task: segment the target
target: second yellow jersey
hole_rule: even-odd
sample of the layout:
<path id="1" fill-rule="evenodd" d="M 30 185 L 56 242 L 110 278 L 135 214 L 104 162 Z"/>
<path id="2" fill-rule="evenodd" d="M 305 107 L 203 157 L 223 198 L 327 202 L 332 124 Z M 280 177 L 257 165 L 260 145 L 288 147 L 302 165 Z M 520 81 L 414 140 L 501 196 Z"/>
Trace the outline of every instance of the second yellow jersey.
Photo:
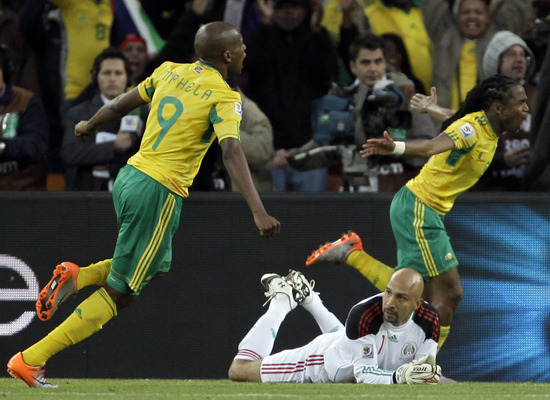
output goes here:
<path id="1" fill-rule="evenodd" d="M 409 11 L 405 11 L 398 7 L 385 6 L 380 0 L 375 0 L 369 7 L 365 8 L 365 14 L 369 21 L 372 30 L 376 35 L 380 35 L 389 33 L 398 35 L 404 42 L 414 75 L 421 81 L 428 92 L 431 86 L 432 76 L 432 42 L 425 28 L 422 11 L 419 7 L 411 7 Z"/>
<path id="2" fill-rule="evenodd" d="M 128 162 L 172 191 L 184 197 L 188 196 L 188 189 L 199 170 L 203 157 L 216 137 L 219 141 L 226 138 L 240 139 L 240 124 L 242 117 L 242 104 L 240 94 L 229 86 L 217 70 L 203 63 L 180 64 L 165 62 L 148 78 L 138 85 L 139 94 L 146 101 L 151 102 L 151 108 L 139 150 Z"/>
<path id="3" fill-rule="evenodd" d="M 444 215 L 452 208 L 457 197 L 476 183 L 489 166 L 494 156 L 498 142 L 498 136 L 491 125 L 484 111 L 469 114 L 450 125 L 444 132 L 454 143 L 455 149 L 432 156 L 422 169 L 418 175 L 407 183 L 407 187 L 422 201 L 437 212 Z"/>

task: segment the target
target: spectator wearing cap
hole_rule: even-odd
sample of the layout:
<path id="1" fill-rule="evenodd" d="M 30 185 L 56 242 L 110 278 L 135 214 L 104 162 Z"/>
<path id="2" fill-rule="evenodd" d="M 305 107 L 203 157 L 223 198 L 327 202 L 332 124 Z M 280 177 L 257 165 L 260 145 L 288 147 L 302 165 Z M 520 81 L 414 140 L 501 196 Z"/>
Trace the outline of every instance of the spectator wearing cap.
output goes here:
<path id="1" fill-rule="evenodd" d="M 531 77 L 535 69 L 534 55 L 523 39 L 512 32 L 504 30 L 496 33 L 491 40 L 483 57 L 483 68 L 484 78 L 500 73 L 518 79 L 523 83 Z"/>
<path id="2" fill-rule="evenodd" d="M 127 33 L 117 46 L 118 48 L 124 55 L 128 61 L 129 66 L 131 73 L 130 80 L 131 86 L 137 85 L 143 76 L 147 64 L 149 60 L 146 43 L 142 37 L 135 33 Z"/>

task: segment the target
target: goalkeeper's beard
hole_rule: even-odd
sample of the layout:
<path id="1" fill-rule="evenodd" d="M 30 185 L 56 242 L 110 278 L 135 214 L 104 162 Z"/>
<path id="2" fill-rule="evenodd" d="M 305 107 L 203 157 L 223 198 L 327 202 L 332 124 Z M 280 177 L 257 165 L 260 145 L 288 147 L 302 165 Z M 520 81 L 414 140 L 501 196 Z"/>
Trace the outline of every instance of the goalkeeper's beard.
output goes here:
<path id="1" fill-rule="evenodd" d="M 384 309 L 383 310 L 383 316 L 385 321 L 390 323 L 394 324 L 397 322 L 399 317 L 397 312 L 394 310 L 390 310 L 386 308 Z"/>

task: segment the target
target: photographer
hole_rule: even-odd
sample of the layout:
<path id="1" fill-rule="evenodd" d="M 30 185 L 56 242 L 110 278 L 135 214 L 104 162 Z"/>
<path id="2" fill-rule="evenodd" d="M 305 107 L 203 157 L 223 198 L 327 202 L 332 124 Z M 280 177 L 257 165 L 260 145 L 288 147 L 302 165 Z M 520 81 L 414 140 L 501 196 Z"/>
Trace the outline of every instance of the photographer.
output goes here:
<path id="1" fill-rule="evenodd" d="M 368 138 L 381 136 L 384 130 L 388 129 L 396 140 L 405 140 L 436 137 L 437 131 L 430 117 L 407 109 L 410 96 L 414 93 L 413 84 L 404 74 L 397 72 L 387 72 L 382 39 L 372 34 L 357 37 L 350 46 L 350 68 L 356 78 L 356 82 L 347 88 L 334 85 L 329 94 L 319 101 L 313 116 L 315 132 L 313 141 L 293 152 L 294 156 L 289 160 L 295 168 L 309 168 L 324 162 L 329 163 L 341 160 L 343 169 L 342 190 L 395 192 L 415 175 L 427 160 L 413 157 L 375 157 L 366 161 L 359 154 L 360 147 Z M 339 105 L 341 110 L 334 111 Z"/>

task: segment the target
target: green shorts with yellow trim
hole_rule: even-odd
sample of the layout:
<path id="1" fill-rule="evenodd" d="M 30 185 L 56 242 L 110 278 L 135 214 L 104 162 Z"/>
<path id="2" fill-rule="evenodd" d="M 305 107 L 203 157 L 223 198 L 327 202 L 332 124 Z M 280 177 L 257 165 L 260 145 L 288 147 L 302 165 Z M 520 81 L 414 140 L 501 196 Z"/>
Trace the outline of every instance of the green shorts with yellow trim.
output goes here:
<path id="1" fill-rule="evenodd" d="M 113 198 L 118 224 L 118 236 L 113 258 L 111 271 L 107 279 L 107 284 L 118 291 L 127 294 L 138 295 L 142 289 L 157 273 L 169 271 L 172 257 L 172 239 L 179 225 L 182 203 L 182 197 L 175 194 L 147 175 L 130 165 L 126 165 L 119 172 L 113 188 Z"/>
<path id="2" fill-rule="evenodd" d="M 405 185 L 397 192 L 392 201 L 390 209 L 390 219 L 397 246 L 397 255 L 398 265 L 395 269 L 410 268 L 417 270 L 428 282 L 432 277 L 440 275 L 459 265 L 451 245 L 450 240 L 444 225 L 444 217 L 429 207 L 414 195 Z"/>

